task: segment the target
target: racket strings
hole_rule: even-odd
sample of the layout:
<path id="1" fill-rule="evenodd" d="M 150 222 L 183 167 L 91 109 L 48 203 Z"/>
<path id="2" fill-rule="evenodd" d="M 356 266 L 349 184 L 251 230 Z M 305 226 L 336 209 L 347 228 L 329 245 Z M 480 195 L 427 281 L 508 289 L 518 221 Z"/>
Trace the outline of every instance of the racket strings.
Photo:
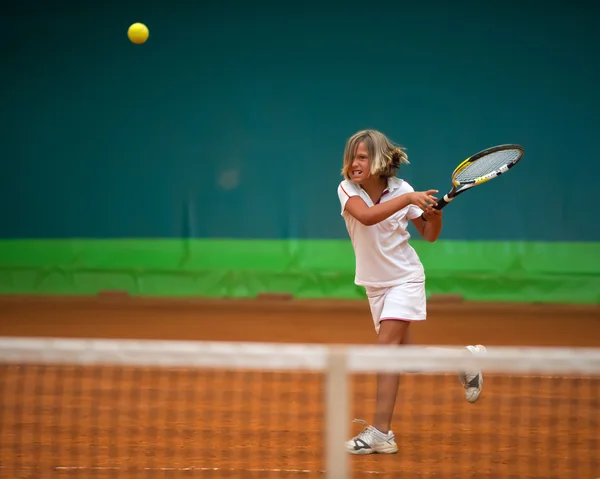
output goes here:
<path id="1" fill-rule="evenodd" d="M 508 165 L 518 160 L 521 154 L 521 151 L 517 149 L 510 149 L 493 152 L 482 157 L 474 162 L 467 165 L 462 171 L 458 172 L 455 178 L 458 182 L 463 183 L 473 182 L 477 179 L 488 175 L 495 172 Z"/>

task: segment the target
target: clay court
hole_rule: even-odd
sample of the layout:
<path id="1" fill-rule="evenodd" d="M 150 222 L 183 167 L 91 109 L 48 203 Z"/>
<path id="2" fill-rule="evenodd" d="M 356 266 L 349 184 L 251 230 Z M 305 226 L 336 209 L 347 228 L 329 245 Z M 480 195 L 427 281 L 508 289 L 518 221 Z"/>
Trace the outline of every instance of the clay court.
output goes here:
<path id="1" fill-rule="evenodd" d="M 251 372 L 218 370 L 28 366 L 1 366 L 1 476 L 6 478 L 155 477 L 175 478 L 194 477 L 323 477 L 323 376 L 312 372 Z M 482 398 L 475 404 L 467 404 L 455 374 L 427 376 L 408 374 L 403 377 L 393 423 L 400 454 L 351 458 L 352 477 L 526 477 L 578 479 L 600 477 L 600 378 L 572 377 L 511 377 L 486 374 Z M 375 337 L 366 302 L 318 301 L 184 300 L 118 298 L 30 298 L 6 297 L 0 300 L 0 336 L 35 336 L 77 338 L 122 338 L 301 343 L 374 343 Z M 430 302 L 428 321 L 412 326 L 416 343 L 435 345 L 461 344 L 600 347 L 600 307 L 580 306 Z M 357 375 L 352 378 L 352 417 L 371 419 L 375 389 L 374 375 Z M 361 426 L 351 425 L 353 433 Z"/>

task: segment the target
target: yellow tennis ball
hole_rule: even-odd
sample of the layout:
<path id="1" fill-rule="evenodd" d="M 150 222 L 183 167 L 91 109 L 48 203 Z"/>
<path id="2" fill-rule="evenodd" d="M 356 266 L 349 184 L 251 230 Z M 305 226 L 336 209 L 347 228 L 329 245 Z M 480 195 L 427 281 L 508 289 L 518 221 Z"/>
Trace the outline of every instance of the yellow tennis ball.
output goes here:
<path id="1" fill-rule="evenodd" d="M 129 27 L 128 32 L 128 36 L 131 42 L 135 44 L 141 44 L 145 43 L 149 36 L 149 31 L 145 24 L 139 23 L 134 23 Z"/>

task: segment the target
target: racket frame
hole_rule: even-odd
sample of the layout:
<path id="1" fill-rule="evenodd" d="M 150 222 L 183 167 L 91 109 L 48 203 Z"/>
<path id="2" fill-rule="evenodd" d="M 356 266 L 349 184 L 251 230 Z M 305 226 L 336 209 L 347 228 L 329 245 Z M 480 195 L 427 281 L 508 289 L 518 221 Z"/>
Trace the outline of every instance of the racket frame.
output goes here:
<path id="1" fill-rule="evenodd" d="M 524 154 L 524 150 L 522 146 L 517 144 L 503 144 L 485 149 L 471 156 L 460 163 L 455 169 L 452 174 L 452 189 L 439 200 L 434 208 L 440 210 L 444 207 L 460 194 L 473 187 L 479 185 L 499 176 L 505 173 L 520 161 Z M 506 150 L 519 150 L 520 154 L 516 159 L 505 165 L 487 174 L 472 180 L 460 182 L 456 179 L 457 175 L 469 165 L 486 156 L 493 153 Z M 427 221 L 422 214 L 421 218 Z"/>

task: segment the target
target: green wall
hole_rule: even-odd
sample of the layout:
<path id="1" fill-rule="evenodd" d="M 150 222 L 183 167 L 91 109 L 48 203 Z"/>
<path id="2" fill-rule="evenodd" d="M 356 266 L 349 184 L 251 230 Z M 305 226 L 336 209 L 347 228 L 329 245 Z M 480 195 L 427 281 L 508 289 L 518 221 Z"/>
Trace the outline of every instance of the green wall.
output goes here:
<path id="1" fill-rule="evenodd" d="M 251 297 L 262 292 L 293 292 L 297 298 L 363 298 L 363 290 L 353 285 L 354 267 L 351 244 L 344 240 L 28 240 L 0 242 L 0 290 L 4 292 L 56 294 L 93 294 L 106 289 L 116 289 L 142 295 L 235 297 Z M 460 294 L 468 300 L 561 302 L 570 303 L 600 303 L 600 270 L 596 258 L 600 257 L 600 244 L 593 243 L 476 242 L 443 240 L 435 243 L 416 241 L 415 246 L 426 266 L 428 293 Z"/>
<path id="2" fill-rule="evenodd" d="M 445 210 L 442 239 L 434 244 L 414 241 L 426 267 L 429 293 L 459 293 L 470 299 L 598 303 L 600 268 L 600 222 L 594 208 L 600 167 L 595 154 L 600 123 L 600 44 L 597 40 L 598 5 L 580 1 L 552 1 L 537 5 L 517 1 L 463 2 L 425 1 L 324 2 L 308 1 L 291 4 L 267 0 L 215 2 L 132 1 L 125 3 L 69 3 L 62 6 L 33 0 L 9 5 L 0 19 L 2 134 L 0 145 L 0 293 L 92 294 L 102 289 L 123 289 L 137 294 L 251 296 L 260 291 L 290 291 L 301 297 L 362 297 L 353 283 L 354 261 L 336 196 L 344 142 L 356 129 L 378 128 L 406 147 L 411 161 L 399 174 L 417 189 L 448 189 L 449 174 L 458 161 L 479 150 L 500 143 L 521 143 L 526 158 L 510 173 L 464 195 Z M 140 21 L 148 24 L 151 39 L 144 45 L 132 45 L 125 36 L 129 24 Z"/>

